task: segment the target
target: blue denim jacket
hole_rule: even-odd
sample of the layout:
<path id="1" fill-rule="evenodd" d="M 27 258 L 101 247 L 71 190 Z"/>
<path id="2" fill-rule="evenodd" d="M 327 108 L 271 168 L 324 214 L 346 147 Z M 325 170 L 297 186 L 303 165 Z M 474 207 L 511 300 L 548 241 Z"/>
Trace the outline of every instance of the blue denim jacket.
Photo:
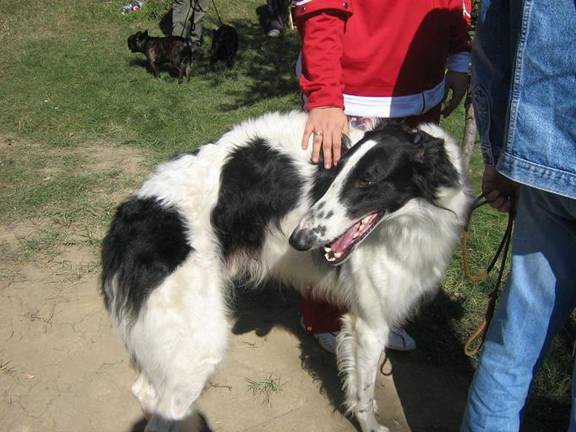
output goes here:
<path id="1" fill-rule="evenodd" d="M 572 0 L 482 0 L 479 14 L 472 59 L 472 78 L 473 100 L 485 163 L 495 165 L 502 174 L 520 183 L 576 199 L 576 2 Z"/>

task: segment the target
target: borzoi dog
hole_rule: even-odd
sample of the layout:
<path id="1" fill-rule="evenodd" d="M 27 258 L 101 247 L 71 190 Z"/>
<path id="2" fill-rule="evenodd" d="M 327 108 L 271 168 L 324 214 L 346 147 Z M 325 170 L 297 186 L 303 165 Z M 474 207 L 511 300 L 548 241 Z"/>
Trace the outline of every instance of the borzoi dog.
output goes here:
<path id="1" fill-rule="evenodd" d="M 310 163 L 310 151 L 301 150 L 300 143 L 306 121 L 306 113 L 270 114 L 237 125 L 215 143 L 202 146 L 196 152 L 181 154 L 160 165 L 147 179 L 137 194 L 119 207 L 103 244 L 102 292 L 110 314 L 140 374 L 132 389 L 144 412 L 152 417 L 146 431 L 173 430 L 178 421 L 191 414 L 204 386 L 224 357 L 231 327 L 227 317 L 227 295 L 233 278 L 249 274 L 256 282 L 270 277 L 290 285 L 304 294 L 328 300 L 347 309 L 337 341 L 337 364 L 342 375 L 347 408 L 356 415 L 363 432 L 387 431 L 375 418 L 374 389 L 379 358 L 387 340 L 389 328 L 402 322 L 412 312 L 421 299 L 437 290 L 465 221 L 471 200 L 457 145 L 437 126 L 424 124 L 415 130 L 399 124 L 383 124 L 370 131 L 350 130 L 349 141 L 354 144 L 334 170 Z"/>

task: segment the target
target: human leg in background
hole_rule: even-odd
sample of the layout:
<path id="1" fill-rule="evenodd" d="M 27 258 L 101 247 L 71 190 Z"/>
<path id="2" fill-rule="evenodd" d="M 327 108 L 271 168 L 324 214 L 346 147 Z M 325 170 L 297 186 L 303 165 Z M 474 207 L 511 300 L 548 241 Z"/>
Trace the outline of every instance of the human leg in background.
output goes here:
<path id="1" fill-rule="evenodd" d="M 200 45 L 202 40 L 203 21 L 206 14 L 210 6 L 210 0 L 193 0 L 193 5 L 195 2 L 194 12 L 193 16 L 191 29 L 190 34 L 190 38 L 193 43 Z"/>
<path id="2" fill-rule="evenodd" d="M 534 375 L 551 339 L 565 323 L 576 304 L 576 272 L 574 266 L 574 257 L 576 253 L 576 201 L 529 187 L 522 187 L 512 247 L 512 268 L 509 280 L 489 328 L 481 357 L 469 393 L 467 406 L 461 430 L 465 432 L 494 431 L 503 432 L 519 430 L 523 411 Z M 571 430 L 576 426 L 573 410 Z"/>
<path id="3" fill-rule="evenodd" d="M 181 37 L 190 38 L 193 44 L 197 45 L 201 45 L 202 29 L 202 23 L 210 5 L 210 0 L 174 0 L 172 6 L 173 10 L 172 19 L 173 24 L 172 35 Z"/>
<path id="4" fill-rule="evenodd" d="M 266 29 L 268 36 L 272 37 L 276 37 L 280 35 L 284 30 L 285 24 L 287 20 L 288 16 L 288 2 L 285 0 L 266 0 L 266 10 L 268 22 L 267 23 Z"/>
<path id="5" fill-rule="evenodd" d="M 192 4 L 193 0 L 174 0 L 172 6 L 172 36 L 187 37 L 190 33 L 190 29 L 191 25 L 190 20 L 192 13 Z"/>

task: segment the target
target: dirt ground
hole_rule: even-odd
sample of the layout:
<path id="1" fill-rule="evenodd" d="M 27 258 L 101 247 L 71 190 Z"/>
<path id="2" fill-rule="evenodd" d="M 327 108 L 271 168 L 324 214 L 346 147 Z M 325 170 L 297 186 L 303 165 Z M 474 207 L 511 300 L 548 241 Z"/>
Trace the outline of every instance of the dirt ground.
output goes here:
<path id="1" fill-rule="evenodd" d="M 131 395 L 130 388 L 135 376 L 121 342 L 114 334 L 98 291 L 98 250 L 85 245 L 61 245 L 51 256 L 34 256 L 15 264 L 1 258 L 0 268 L 7 277 L 0 278 L 0 431 L 29 432 L 35 431 L 56 432 L 78 431 L 125 432 L 141 430 L 144 424 L 138 405 Z M 324 352 L 300 329 L 296 311 L 297 298 L 283 291 L 271 290 L 240 295 L 235 311 L 231 349 L 222 367 L 206 389 L 198 404 L 204 419 L 189 430 L 273 432 L 300 431 L 320 432 L 357 430 L 355 423 L 340 411 L 341 393 L 333 356 Z M 412 353 L 390 353 L 378 378 L 377 395 L 380 420 L 394 432 L 417 431 L 457 431 L 464 403 L 468 379 L 427 361 L 426 354 L 418 350 Z M 51 226 L 45 221 L 15 221 L 0 227 L 0 240 L 5 245 L 17 247 L 22 238 Z M 135 162 L 130 169 L 136 177 L 141 176 L 138 162 L 144 157 L 131 149 L 102 149 L 95 154 L 92 166 L 104 170 L 128 157 Z M 116 200 L 128 195 L 130 191 L 120 189 L 110 198 Z M 88 148 L 80 151 L 87 155 L 94 153 Z"/>

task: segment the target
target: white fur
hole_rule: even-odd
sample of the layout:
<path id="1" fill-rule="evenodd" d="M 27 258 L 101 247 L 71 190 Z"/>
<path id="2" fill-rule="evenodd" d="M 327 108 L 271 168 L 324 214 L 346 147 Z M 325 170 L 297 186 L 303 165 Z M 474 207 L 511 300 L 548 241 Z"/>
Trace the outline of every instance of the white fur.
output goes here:
<path id="1" fill-rule="evenodd" d="M 309 252 L 298 252 L 289 246 L 287 238 L 310 210 L 309 193 L 316 168 L 309 162 L 311 149 L 305 151 L 299 148 L 307 115 L 300 113 L 268 115 L 242 123 L 224 135 L 217 143 L 204 146 L 197 155 L 187 155 L 160 165 L 138 192 L 139 197 L 155 197 L 180 209 L 190 229 L 189 243 L 195 251 L 150 295 L 134 323 L 129 325 L 120 318 L 116 324 L 141 373 L 132 390 L 145 411 L 154 417 L 147 430 L 171 430 L 176 422 L 191 414 L 195 401 L 225 354 L 230 327 L 226 317 L 226 299 L 229 282 L 238 272 L 247 270 L 256 281 L 272 277 L 302 290 L 313 285 L 313 295 L 348 308 L 338 340 L 338 366 L 343 377 L 347 406 L 357 417 L 364 432 L 387 430 L 377 423 L 374 413 L 374 386 L 379 357 L 385 345 L 390 327 L 403 322 L 424 296 L 432 294 L 440 284 L 468 211 L 470 196 L 465 179 L 458 188 L 442 191 L 437 207 L 415 198 L 394 214 L 388 215 L 342 266 L 338 272 L 327 266 L 316 265 Z M 271 225 L 257 261 L 240 255 L 226 263 L 222 262 L 218 243 L 210 222 L 210 214 L 217 202 L 221 168 L 233 150 L 256 137 L 264 138 L 277 150 L 291 157 L 307 184 L 299 205 L 280 222 L 280 229 Z M 341 183 L 338 177 L 322 199 L 338 216 L 330 229 L 340 235 L 351 223 L 336 199 Z M 421 129 L 445 140 L 448 155 L 464 179 L 459 149 L 439 127 L 425 124 Z M 363 131 L 351 130 L 353 143 L 363 136 Z M 359 158 L 365 151 L 358 151 L 354 158 Z"/>

